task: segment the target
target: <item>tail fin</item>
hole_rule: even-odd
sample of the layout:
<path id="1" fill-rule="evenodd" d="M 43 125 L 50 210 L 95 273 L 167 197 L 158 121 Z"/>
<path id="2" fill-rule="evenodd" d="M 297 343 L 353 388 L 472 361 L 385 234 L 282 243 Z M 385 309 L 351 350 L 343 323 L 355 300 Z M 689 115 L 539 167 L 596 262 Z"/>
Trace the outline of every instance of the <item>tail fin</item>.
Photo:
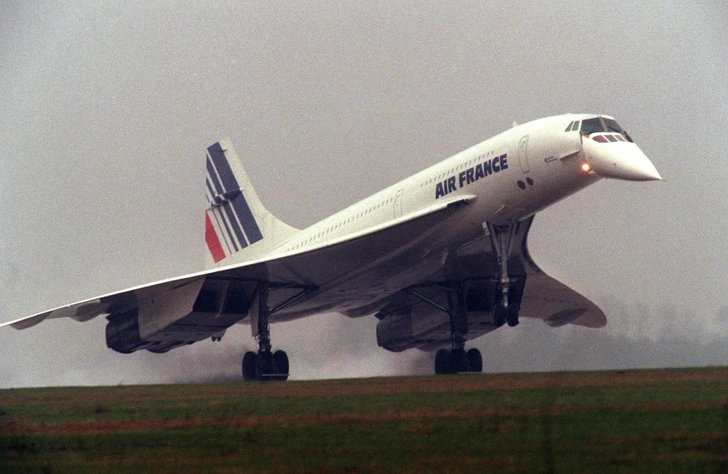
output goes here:
<path id="1" fill-rule="evenodd" d="M 210 268 L 249 260 L 261 256 L 297 232 L 295 228 L 289 226 L 279 220 L 264 207 L 253 187 L 234 149 L 230 140 L 226 138 L 208 147 L 206 165 L 206 194 L 210 206 L 206 212 L 205 238 L 208 249 L 206 256 L 206 268 Z"/>

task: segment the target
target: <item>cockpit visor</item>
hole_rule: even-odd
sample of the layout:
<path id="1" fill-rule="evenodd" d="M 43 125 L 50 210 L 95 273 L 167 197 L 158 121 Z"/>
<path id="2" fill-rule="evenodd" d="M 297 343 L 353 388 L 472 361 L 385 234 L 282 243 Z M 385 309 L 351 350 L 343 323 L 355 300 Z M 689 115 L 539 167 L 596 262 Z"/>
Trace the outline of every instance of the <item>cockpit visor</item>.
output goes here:
<path id="1" fill-rule="evenodd" d="M 603 117 L 595 117 L 597 118 L 586 119 L 581 122 L 580 132 L 586 135 L 590 135 L 594 133 L 616 133 L 622 135 L 627 141 L 631 142 L 633 141 L 627 132 L 623 130 L 619 124 L 614 119 Z M 576 131 L 579 124 L 578 121 L 572 123 L 567 127 L 566 131 Z"/>

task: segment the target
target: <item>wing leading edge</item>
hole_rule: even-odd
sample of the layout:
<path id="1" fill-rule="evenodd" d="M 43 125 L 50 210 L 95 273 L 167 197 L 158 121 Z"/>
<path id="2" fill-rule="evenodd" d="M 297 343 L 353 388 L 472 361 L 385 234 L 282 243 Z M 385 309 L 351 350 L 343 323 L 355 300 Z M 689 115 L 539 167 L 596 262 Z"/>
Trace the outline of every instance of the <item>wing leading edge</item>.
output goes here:
<path id="1" fill-rule="evenodd" d="M 291 319 L 321 312 L 324 308 L 315 297 L 324 291 L 364 273 L 382 262 L 382 258 L 372 259 L 372 252 L 364 251 L 378 245 L 378 255 L 387 254 L 391 257 L 412 247 L 412 243 L 430 236 L 435 223 L 455 214 L 461 205 L 467 204 L 474 196 L 466 195 L 440 200 L 434 205 L 378 226 L 327 242 L 289 252 L 274 251 L 268 256 L 246 262 L 147 284 L 66 305 L 30 316 L 0 324 L 18 329 L 27 329 L 49 319 L 70 318 L 83 323 L 103 314 L 111 321 L 120 316 L 137 317 L 139 335 L 154 338 L 154 330 L 167 333 L 163 342 L 174 347 L 210 337 L 245 318 L 254 299 L 256 286 L 261 283 L 269 283 L 279 290 L 269 303 L 271 307 L 279 306 L 306 288 L 311 294 L 297 302 L 302 308 L 292 307 L 279 320 Z M 341 263 L 331 268 L 322 267 L 321 261 Z M 241 299 L 237 306 L 230 300 L 234 297 Z M 363 258 L 351 258 L 357 255 Z"/>

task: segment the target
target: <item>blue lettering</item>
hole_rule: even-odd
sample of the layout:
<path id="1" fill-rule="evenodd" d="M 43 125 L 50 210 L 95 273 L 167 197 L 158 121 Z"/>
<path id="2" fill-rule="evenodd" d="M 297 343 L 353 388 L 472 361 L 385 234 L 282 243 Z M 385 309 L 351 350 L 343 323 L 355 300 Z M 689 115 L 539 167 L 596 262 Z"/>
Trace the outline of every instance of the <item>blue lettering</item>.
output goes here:
<path id="1" fill-rule="evenodd" d="M 481 178 L 483 178 L 485 177 L 485 173 L 484 175 L 482 164 L 478 164 L 475 168 L 475 179 L 476 181 Z"/>
<path id="2" fill-rule="evenodd" d="M 463 171 L 454 176 L 449 177 L 436 184 L 435 195 L 435 199 L 438 199 L 470 184 L 480 179 L 501 171 L 508 169 L 507 154 L 503 154 L 490 159 L 485 159 L 485 161 Z"/>
<path id="3" fill-rule="evenodd" d="M 456 182 L 455 176 L 448 178 L 447 183 L 447 190 L 446 194 L 456 191 L 455 180 Z"/>

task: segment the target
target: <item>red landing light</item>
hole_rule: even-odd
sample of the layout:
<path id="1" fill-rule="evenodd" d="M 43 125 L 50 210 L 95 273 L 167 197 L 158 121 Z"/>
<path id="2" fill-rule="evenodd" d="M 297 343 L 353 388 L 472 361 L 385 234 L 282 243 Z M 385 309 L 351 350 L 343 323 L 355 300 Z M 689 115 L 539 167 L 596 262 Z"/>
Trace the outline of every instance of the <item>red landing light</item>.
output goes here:
<path id="1" fill-rule="evenodd" d="M 581 165 L 581 169 L 586 173 L 588 173 L 591 169 L 590 165 L 588 163 L 584 163 Z"/>

